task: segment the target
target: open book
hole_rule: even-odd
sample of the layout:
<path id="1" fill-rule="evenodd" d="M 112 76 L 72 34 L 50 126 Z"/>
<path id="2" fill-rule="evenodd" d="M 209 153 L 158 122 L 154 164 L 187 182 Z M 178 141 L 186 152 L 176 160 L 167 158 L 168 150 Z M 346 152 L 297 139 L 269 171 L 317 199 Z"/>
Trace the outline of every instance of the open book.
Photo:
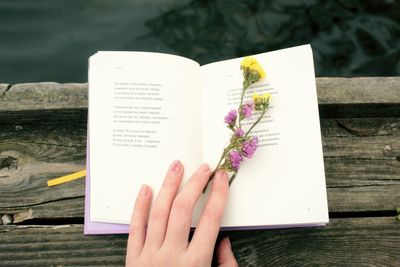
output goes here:
<path id="1" fill-rule="evenodd" d="M 85 234 L 110 233 L 126 233 L 137 193 L 141 185 L 146 182 L 157 195 L 169 165 L 174 159 L 179 159 L 185 166 L 183 185 L 198 166 L 205 161 L 213 169 L 217 163 L 223 148 L 229 141 L 231 132 L 223 122 L 227 112 L 238 107 L 243 79 L 240 67 L 241 58 L 217 62 L 201 66 L 196 62 L 183 57 L 165 54 L 140 52 L 97 52 L 89 61 L 89 106 L 88 171 L 86 193 Z M 222 223 L 223 229 L 267 228 L 323 225 L 329 221 L 320 129 L 312 51 L 309 44 L 262 54 L 253 55 L 263 67 L 267 76 L 251 86 L 246 93 L 245 100 L 255 92 L 261 94 L 268 91 L 272 97 L 269 111 L 253 132 L 260 139 L 260 145 L 253 158 L 243 162 L 236 178 L 230 188 L 229 197 Z M 191 225 L 195 227 L 207 196 L 207 191 L 198 202 Z"/>

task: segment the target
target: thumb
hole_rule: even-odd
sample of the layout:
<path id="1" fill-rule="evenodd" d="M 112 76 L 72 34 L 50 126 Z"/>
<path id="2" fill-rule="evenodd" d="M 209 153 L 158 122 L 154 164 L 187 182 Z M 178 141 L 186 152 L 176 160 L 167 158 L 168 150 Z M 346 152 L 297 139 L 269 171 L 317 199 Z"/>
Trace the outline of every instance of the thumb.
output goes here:
<path id="1" fill-rule="evenodd" d="M 217 256 L 218 266 L 223 267 L 237 267 L 238 265 L 231 248 L 231 244 L 229 238 L 230 237 L 225 237 L 220 243 L 220 244 L 217 251 Z"/>

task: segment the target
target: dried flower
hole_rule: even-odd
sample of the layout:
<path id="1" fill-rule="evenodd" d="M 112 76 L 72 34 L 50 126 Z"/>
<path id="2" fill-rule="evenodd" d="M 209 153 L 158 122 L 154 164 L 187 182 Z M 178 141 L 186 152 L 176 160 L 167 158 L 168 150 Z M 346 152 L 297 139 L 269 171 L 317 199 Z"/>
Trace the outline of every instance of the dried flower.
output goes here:
<path id="1" fill-rule="evenodd" d="M 242 151 L 244 156 L 248 158 L 252 158 L 258 146 L 258 137 L 256 136 L 254 137 L 253 137 L 249 140 L 244 141 L 242 147 Z"/>
<path id="2" fill-rule="evenodd" d="M 242 105 L 241 109 L 240 110 L 240 111 L 242 118 L 249 118 L 253 115 L 252 114 L 254 107 L 254 103 L 251 101 L 247 103 Z"/>
<path id="3" fill-rule="evenodd" d="M 236 128 L 235 131 L 235 135 L 238 137 L 243 137 L 245 133 L 242 128 Z"/>
<path id="4" fill-rule="evenodd" d="M 255 110 L 265 110 L 267 107 L 268 109 L 270 99 L 271 97 L 269 93 L 266 93 L 261 96 L 256 93 L 254 94 L 253 95 L 253 100 L 255 108 Z"/>
<path id="5" fill-rule="evenodd" d="M 242 161 L 243 161 L 243 157 L 240 152 L 239 152 L 235 150 L 231 150 L 229 154 L 229 160 L 231 164 L 231 166 L 234 171 L 238 171 L 239 168 Z"/>
<path id="6" fill-rule="evenodd" d="M 233 127 L 235 125 L 237 116 L 237 111 L 235 110 L 231 110 L 225 117 L 224 122 L 228 124 L 228 126 Z"/>
<path id="7" fill-rule="evenodd" d="M 225 116 L 224 121 L 233 132 L 228 145 L 224 149 L 217 165 L 215 169 L 210 177 L 209 181 L 213 179 L 214 175 L 219 168 L 233 173 L 229 181 L 230 186 L 236 176 L 242 161 L 246 158 L 252 158 L 258 146 L 258 138 L 255 136 L 249 136 L 254 127 L 261 121 L 266 112 L 269 105 L 270 95 L 265 93 L 263 96 L 256 94 L 253 95 L 253 100 L 243 104 L 244 95 L 246 91 L 252 84 L 265 77 L 265 73 L 260 64 L 253 57 L 246 57 L 241 63 L 240 67 L 242 70 L 244 79 L 243 82 L 243 89 L 241 95 L 240 102 L 238 110 L 232 110 Z M 251 118 L 256 112 L 254 111 L 260 111 L 257 118 L 248 129 L 244 130 L 242 127 L 242 120 Z"/>
<path id="8" fill-rule="evenodd" d="M 258 78 L 257 80 L 264 78 L 266 76 L 264 71 L 263 69 L 256 59 L 252 57 L 245 57 L 241 63 L 241 69 L 245 72 L 253 73 L 257 74 Z"/>

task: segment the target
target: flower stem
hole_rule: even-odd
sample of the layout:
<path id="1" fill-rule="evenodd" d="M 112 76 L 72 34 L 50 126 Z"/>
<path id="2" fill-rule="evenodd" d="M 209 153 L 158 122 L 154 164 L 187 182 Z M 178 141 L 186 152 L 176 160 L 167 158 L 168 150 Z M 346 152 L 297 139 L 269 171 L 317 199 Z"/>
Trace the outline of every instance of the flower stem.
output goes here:
<path id="1" fill-rule="evenodd" d="M 219 167 L 221 163 L 226 156 L 229 151 L 232 144 L 230 143 L 223 151 L 223 152 L 219 161 L 216 167 L 211 173 L 208 181 L 203 190 L 203 192 L 204 194 L 206 190 L 208 185 L 214 178 L 215 174 Z"/>
<path id="2" fill-rule="evenodd" d="M 213 171 L 212 174 L 216 174 L 215 173 L 220 165 L 222 161 L 225 157 L 227 153 L 227 150 L 229 146 L 228 147 L 224 149 L 220 159 L 216 167 Z M 211 181 L 212 177 L 211 179 L 211 176 L 209 181 Z"/>
<path id="3" fill-rule="evenodd" d="M 238 112 L 239 114 L 238 113 L 239 117 L 238 122 L 239 128 L 241 128 L 241 121 L 242 121 L 240 113 L 241 113 L 241 109 L 242 105 L 245 92 L 248 87 L 247 83 L 245 86 L 244 84 L 244 87 L 242 91 L 240 103 Z"/>
<path id="4" fill-rule="evenodd" d="M 249 129 L 245 135 L 244 138 L 246 138 L 250 133 L 253 128 L 260 122 L 262 118 L 265 114 L 267 110 L 267 107 L 262 113 L 260 116 Z"/>
<path id="5" fill-rule="evenodd" d="M 231 185 L 237 174 L 237 172 L 235 172 L 232 176 L 229 181 L 229 187 Z"/>

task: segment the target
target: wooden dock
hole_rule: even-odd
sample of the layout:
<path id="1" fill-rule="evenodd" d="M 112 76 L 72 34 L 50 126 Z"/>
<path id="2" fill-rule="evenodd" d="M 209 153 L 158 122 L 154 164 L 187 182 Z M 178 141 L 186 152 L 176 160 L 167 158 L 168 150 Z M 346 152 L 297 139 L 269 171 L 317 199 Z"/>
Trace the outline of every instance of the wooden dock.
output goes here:
<path id="1" fill-rule="evenodd" d="M 317 78 L 318 97 L 329 207 L 331 221 L 326 228 L 303 228 L 229 232 L 234 252 L 241 266 L 400 266 L 400 223 L 397 219 L 396 207 L 400 207 L 400 77 L 371 77 L 367 78 Z M 46 180 L 85 169 L 87 116 L 87 84 L 63 84 L 46 82 L 10 85 L 0 83 L 0 219 L 0 266 L 61 266 L 65 265 L 120 266 L 124 264 L 127 235 L 83 236 L 84 178 L 54 187 L 47 187 Z"/>

